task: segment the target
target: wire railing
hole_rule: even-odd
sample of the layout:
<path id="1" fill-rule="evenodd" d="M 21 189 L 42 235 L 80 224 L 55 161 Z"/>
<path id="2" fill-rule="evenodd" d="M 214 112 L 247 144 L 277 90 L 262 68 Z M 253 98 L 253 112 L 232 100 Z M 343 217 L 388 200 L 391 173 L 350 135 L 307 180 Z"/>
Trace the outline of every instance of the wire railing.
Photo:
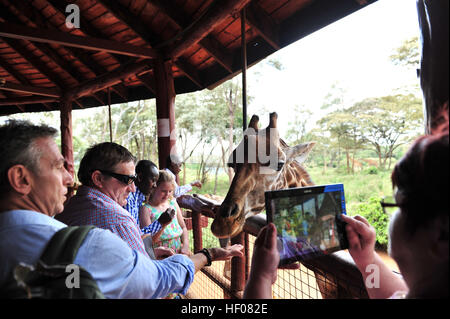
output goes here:
<path id="1" fill-rule="evenodd" d="M 345 298 L 368 298 L 362 277 L 348 253 L 344 250 L 329 255 L 309 260 L 301 264 L 300 269 L 294 270 L 278 270 L 278 277 L 272 289 L 273 298 L 286 299 L 322 299 Z M 204 268 L 195 275 L 195 279 L 185 297 L 195 299 L 241 299 L 250 268 L 254 242 L 259 231 L 266 223 L 264 217 L 258 215 L 247 219 L 242 235 L 234 237 L 234 243 L 241 243 L 245 248 L 245 253 L 243 258 L 234 257 L 231 262 L 214 262 L 212 266 Z M 192 211 L 186 221 L 190 234 L 190 245 L 192 252 L 211 247 L 219 247 L 219 241 L 210 231 L 213 215 Z"/>

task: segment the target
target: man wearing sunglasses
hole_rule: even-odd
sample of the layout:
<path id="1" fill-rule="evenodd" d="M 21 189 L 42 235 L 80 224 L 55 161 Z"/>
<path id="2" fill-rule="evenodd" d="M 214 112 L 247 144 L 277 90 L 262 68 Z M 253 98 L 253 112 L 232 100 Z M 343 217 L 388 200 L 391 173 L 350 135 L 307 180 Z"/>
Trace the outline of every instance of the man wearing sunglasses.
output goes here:
<path id="1" fill-rule="evenodd" d="M 193 280 L 195 272 L 214 261 L 228 260 L 234 256 L 243 256 L 241 244 L 225 248 L 210 248 L 190 257 L 178 254 L 162 260 L 151 260 L 138 250 L 134 250 L 115 234 L 125 234 L 134 230 L 140 240 L 138 229 L 131 216 L 117 203 L 126 199 L 126 195 L 135 188 L 130 176 L 134 175 L 134 157 L 124 148 L 116 144 L 109 143 L 104 145 L 99 144 L 89 149 L 82 161 L 78 175 L 83 185 L 69 204 L 72 213 L 76 216 L 78 208 L 83 209 L 86 216 L 79 214 L 76 218 L 112 224 L 109 229 L 115 233 L 99 228 L 90 230 L 75 256 L 74 264 L 82 267 L 91 275 L 106 298 L 162 298 L 173 292 L 186 294 Z M 67 226 L 54 218 L 63 210 L 68 188 L 73 184 L 73 176 L 65 169 L 64 160 L 54 139 L 58 131 L 45 125 L 35 125 L 24 121 L 10 120 L 4 125 L 0 125 L 0 243 L 0 296 L 10 297 L 7 287 L 18 282 L 15 270 L 18 264 L 36 265 L 43 251 L 54 234 Z"/>
<path id="2" fill-rule="evenodd" d="M 86 152 L 80 163 L 78 178 L 82 184 L 75 195 L 68 200 L 63 212 L 56 217 L 60 221 L 70 226 L 85 225 L 94 225 L 101 228 L 108 229 L 123 239 L 131 248 L 149 256 L 141 236 L 141 232 L 134 218 L 123 208 L 127 203 L 127 199 L 130 193 L 135 192 L 136 188 L 134 183 L 137 177 L 135 173 L 135 166 L 136 158 L 124 147 L 115 143 L 104 142 L 90 147 Z"/>

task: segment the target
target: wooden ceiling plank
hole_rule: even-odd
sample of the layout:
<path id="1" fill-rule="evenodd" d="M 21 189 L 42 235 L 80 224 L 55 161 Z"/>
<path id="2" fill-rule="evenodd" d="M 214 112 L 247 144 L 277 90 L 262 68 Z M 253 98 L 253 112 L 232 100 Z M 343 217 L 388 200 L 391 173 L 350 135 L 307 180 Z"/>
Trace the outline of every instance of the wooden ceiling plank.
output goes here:
<path id="1" fill-rule="evenodd" d="M 261 36 L 265 40 L 275 49 L 278 50 L 281 48 L 279 41 L 279 27 L 267 13 L 257 4 L 252 2 L 246 9 L 246 15 L 247 23 L 253 27 Z"/>
<path id="2" fill-rule="evenodd" d="M 31 83 L 29 80 L 18 71 L 12 67 L 12 65 L 5 60 L 0 56 L 0 67 L 2 67 L 4 69 L 19 82 L 26 85 L 30 85 Z"/>
<path id="3" fill-rule="evenodd" d="M 209 35 L 199 42 L 200 46 L 201 46 L 210 54 L 214 57 L 214 59 L 228 71 L 232 74 L 232 57 L 228 53 L 226 48 L 216 39 L 211 35 Z M 175 5 L 170 5 L 170 2 L 163 0 L 153 0 L 151 4 L 155 6 L 159 9 L 174 23 L 179 27 L 183 29 L 189 26 L 191 19 Z"/>
<path id="4" fill-rule="evenodd" d="M 104 39 L 72 35 L 67 33 L 54 30 L 45 30 L 27 27 L 10 23 L 0 23 L 0 36 L 10 38 L 26 40 L 39 42 L 50 43 L 66 46 L 78 47 L 88 50 L 99 51 L 103 51 L 137 57 L 146 58 L 153 58 L 157 57 L 157 52 L 151 48 L 139 47 L 115 41 Z"/>
<path id="5" fill-rule="evenodd" d="M 176 66 L 193 82 L 200 88 L 204 88 L 203 81 L 201 78 L 199 73 L 196 68 L 191 65 L 187 60 L 182 57 L 179 57 L 177 61 Z"/>
<path id="6" fill-rule="evenodd" d="M 56 102 L 58 98 L 46 97 L 33 96 L 29 96 L 27 97 L 18 97 L 14 98 L 2 99 L 0 101 L 0 106 L 9 105 L 13 105 L 17 104 L 21 105 L 30 104 L 40 103 L 49 102 Z"/>
<path id="7" fill-rule="evenodd" d="M 155 85 L 153 76 L 147 73 L 148 74 L 141 75 L 136 77 L 144 84 L 145 87 L 149 89 L 151 93 L 155 95 L 156 93 Z"/>
<path id="8" fill-rule="evenodd" d="M 156 43 L 160 42 L 159 36 L 151 32 L 141 21 L 136 17 L 131 16 L 131 14 L 127 14 L 128 10 L 127 8 L 123 6 L 120 2 L 117 1 L 99 0 L 114 16 L 121 21 L 131 29 L 147 43 L 151 46 L 154 47 Z M 178 68 L 183 71 L 184 74 L 200 88 L 204 87 L 202 84 L 197 72 L 193 66 L 187 61 L 183 60 L 184 61 L 176 61 L 175 63 Z"/>
<path id="9" fill-rule="evenodd" d="M 183 52 L 193 45 L 199 42 L 209 34 L 214 28 L 218 26 L 229 16 L 234 13 L 239 11 L 248 4 L 252 0 L 227 0 L 229 1 L 224 1 L 213 3 L 214 8 L 208 8 L 208 13 L 202 16 L 192 28 L 172 47 L 169 54 L 173 59 L 183 54 Z"/>
<path id="10" fill-rule="evenodd" d="M 67 61 L 55 53 L 54 53 L 52 49 L 43 44 L 37 43 L 39 49 L 49 57 L 65 71 L 69 74 L 79 83 L 88 79 L 85 75 L 79 72 L 78 68 L 74 67 Z M 26 12 L 30 16 L 35 17 L 38 22 L 34 22 L 38 28 L 41 27 L 46 28 L 50 27 L 59 30 L 50 22 L 46 22 L 46 18 L 30 3 L 24 4 L 26 3 L 16 2 L 12 5 L 22 12 Z M 65 49 L 73 56 L 84 64 L 98 77 L 99 72 L 92 71 L 92 66 L 95 70 L 99 69 L 95 63 L 91 58 L 83 58 L 86 56 L 74 52 L 80 52 L 81 49 L 68 47 Z M 123 84 L 119 84 L 112 88 L 113 90 L 126 101 L 127 100 L 126 91 L 127 91 Z M 102 103 L 104 103 L 102 98 L 94 94 L 95 99 Z M 101 74 L 109 72 L 100 66 Z M 58 8 L 54 8 L 55 12 L 60 13 Z M 80 103 L 76 101 L 79 106 L 83 108 Z M 12 20 L 16 22 L 18 21 Z"/>
<path id="11" fill-rule="evenodd" d="M 44 62 L 43 62 L 37 57 L 25 48 L 19 41 L 20 40 L 4 38 L 3 41 L 5 42 L 19 54 L 29 63 L 37 70 L 42 74 L 47 77 L 47 79 L 53 83 L 53 85 L 59 88 L 65 82 L 60 77 L 60 76 L 51 71 Z"/>
<path id="12" fill-rule="evenodd" d="M 29 27 L 38 28 L 46 28 L 48 24 L 44 23 L 45 19 L 41 14 L 32 7 L 30 3 L 26 3 L 17 1 L 13 4 L 10 4 L 8 8 L 7 8 L 0 4 L 0 9 L 2 9 L 1 15 L 6 21 L 18 24 L 22 24 L 24 23 L 16 14 L 26 15 L 26 22 Z M 40 43 L 33 43 L 34 46 L 50 59 L 64 71 L 77 83 L 82 76 L 78 69 L 73 66 L 59 55 L 57 54 L 55 49 L 48 44 Z M 35 18 L 35 21 L 28 20 L 31 16 Z"/>
<path id="13" fill-rule="evenodd" d="M 60 97 L 61 93 L 56 89 L 50 88 L 38 87 L 26 85 L 9 82 L 7 80 L 7 82 L 0 84 L 0 89 L 3 90 L 11 91 L 15 92 L 28 93 L 36 95 L 46 96 L 53 97 Z"/>
<path id="14" fill-rule="evenodd" d="M 102 75 L 96 78 L 85 82 L 76 87 L 70 89 L 64 93 L 74 99 L 87 95 L 90 95 L 96 92 L 116 84 L 133 75 L 136 75 L 149 67 L 149 62 L 145 60 L 135 64 L 133 60 L 130 64 L 124 65 L 111 72 Z"/>
<path id="15" fill-rule="evenodd" d="M 83 14 L 80 14 L 80 26 L 79 30 L 87 36 L 98 38 L 103 38 L 108 37 L 104 33 L 99 30 L 94 26 L 88 20 L 84 18 Z M 66 5 L 73 3 L 72 2 L 61 0 L 45 0 L 51 4 L 57 13 L 65 18 L 65 9 Z M 129 61 L 129 57 L 115 54 L 110 55 L 115 58 L 120 65 Z M 54 27 L 57 28 L 57 26 Z M 103 73 L 105 72 L 100 72 Z"/>

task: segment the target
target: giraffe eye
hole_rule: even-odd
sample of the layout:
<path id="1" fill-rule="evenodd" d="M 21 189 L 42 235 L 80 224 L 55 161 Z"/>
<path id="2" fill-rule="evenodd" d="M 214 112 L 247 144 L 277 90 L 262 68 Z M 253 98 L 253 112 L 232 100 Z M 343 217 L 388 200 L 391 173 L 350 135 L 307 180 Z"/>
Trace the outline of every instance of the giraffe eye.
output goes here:
<path id="1" fill-rule="evenodd" d="M 277 171 L 280 171 L 283 167 L 285 163 L 285 162 L 280 161 L 279 163 L 278 161 Z"/>

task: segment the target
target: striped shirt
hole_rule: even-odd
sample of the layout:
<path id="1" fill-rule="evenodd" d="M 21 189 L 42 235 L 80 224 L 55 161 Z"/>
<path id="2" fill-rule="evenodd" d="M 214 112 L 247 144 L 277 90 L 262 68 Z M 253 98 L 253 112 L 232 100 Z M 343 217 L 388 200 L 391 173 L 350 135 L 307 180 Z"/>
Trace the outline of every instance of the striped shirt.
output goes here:
<path id="1" fill-rule="evenodd" d="M 76 195 L 70 198 L 61 214 L 57 215 L 56 219 L 70 226 L 87 225 L 94 225 L 97 227 L 109 230 L 124 240 L 132 249 L 136 250 L 149 257 L 145 249 L 145 246 L 141 237 L 141 233 L 134 218 L 127 211 L 111 198 L 97 189 L 86 186 L 81 186 L 77 191 Z"/>
<path id="2" fill-rule="evenodd" d="M 152 223 L 144 228 L 140 228 L 139 215 L 140 209 L 142 205 L 145 200 L 145 195 L 140 191 L 138 187 L 136 187 L 136 191 L 130 193 L 127 199 L 127 203 L 124 207 L 131 215 L 134 218 L 137 225 L 140 229 L 143 234 L 149 234 L 153 235 L 163 228 L 160 223 L 156 220 Z"/>

